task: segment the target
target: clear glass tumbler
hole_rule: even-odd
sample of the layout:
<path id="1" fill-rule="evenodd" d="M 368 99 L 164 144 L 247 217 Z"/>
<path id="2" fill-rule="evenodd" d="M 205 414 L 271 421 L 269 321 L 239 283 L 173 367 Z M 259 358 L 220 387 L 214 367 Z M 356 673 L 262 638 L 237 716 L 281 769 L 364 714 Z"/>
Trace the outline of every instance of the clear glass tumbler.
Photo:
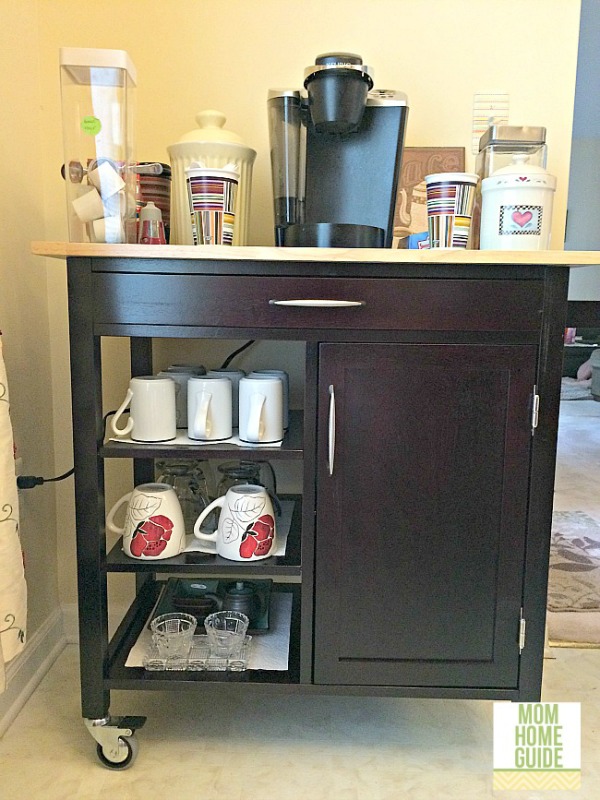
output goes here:
<path id="1" fill-rule="evenodd" d="M 206 617 L 204 624 L 212 654 L 227 659 L 240 652 L 244 642 L 250 619 L 244 613 L 233 611 L 218 611 Z"/>
<path id="2" fill-rule="evenodd" d="M 159 657 L 169 660 L 176 659 L 184 659 L 188 657 L 198 622 L 194 616 L 178 612 L 172 612 L 158 616 L 152 620 L 151 625 L 152 639 L 158 651 Z"/>
<path id="3" fill-rule="evenodd" d="M 207 476 L 207 472 L 210 468 L 208 462 L 198 461 L 166 461 L 156 463 L 159 474 L 158 482 L 172 486 L 176 493 L 182 509 L 186 534 L 192 534 L 194 524 L 199 515 L 210 502 Z"/>

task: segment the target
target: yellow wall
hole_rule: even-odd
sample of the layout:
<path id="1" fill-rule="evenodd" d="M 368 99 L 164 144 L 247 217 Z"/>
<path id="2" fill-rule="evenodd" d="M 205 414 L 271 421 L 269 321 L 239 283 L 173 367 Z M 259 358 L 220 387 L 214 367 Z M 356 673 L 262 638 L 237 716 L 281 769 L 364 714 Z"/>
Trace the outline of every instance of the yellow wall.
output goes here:
<path id="1" fill-rule="evenodd" d="M 36 387 L 54 401 L 46 409 L 37 404 L 32 415 L 49 463 L 53 441 L 56 469 L 65 469 L 71 459 L 64 265 L 59 262 L 34 261 L 26 255 L 29 238 L 66 239 L 64 188 L 59 172 L 62 154 L 58 51 L 63 46 L 127 49 L 138 70 L 137 109 L 137 155 L 140 160 L 167 160 L 166 147 L 195 126 L 194 117 L 199 110 L 213 106 L 227 114 L 227 125 L 258 151 L 254 176 L 250 244 L 268 244 L 272 242 L 266 107 L 268 88 L 300 85 L 304 70 L 320 52 L 336 49 L 358 52 L 374 68 L 376 87 L 402 89 L 410 100 L 407 145 L 458 145 L 467 148 L 467 167 L 472 169 L 471 118 L 474 92 L 498 90 L 510 93 L 510 123 L 542 125 L 548 128 L 549 170 L 558 176 L 553 235 L 554 247 L 561 247 L 566 203 L 580 3 L 576 0 L 453 0 L 305 0 L 299 3 L 281 0 L 115 0 L 0 0 L 3 85 L 14 104 L 3 121 L 7 138 L 3 153 L 16 153 L 18 165 L 5 158 L 0 196 L 5 204 L 10 196 L 11 229 L 5 229 L 3 246 L 9 255 L 0 266 L 0 286 L 9 286 L 11 300 L 28 319 L 7 333 L 13 347 L 13 379 L 14 391 L 28 404 L 27 353 L 35 351 Z M 72 482 L 50 489 L 36 490 L 35 504 L 43 504 L 42 492 L 57 493 L 58 565 L 59 593 L 63 602 L 74 602 Z M 109 342 L 105 361 L 112 379 L 107 390 L 107 404 L 119 403 L 126 381 L 122 342 Z M 21 432 L 30 449 L 27 467 L 43 459 L 32 435 Z M 116 493 L 125 478 L 117 476 L 108 493 Z M 13 308 L 8 317 L 10 322 L 21 319 Z M 0 297 L 0 313 L 5 314 L 6 297 Z M 18 426 L 25 428 L 25 414 L 22 410 Z"/>
<path id="2" fill-rule="evenodd" d="M 26 469 L 31 474 L 48 476 L 55 475 L 52 378 L 53 366 L 45 262 L 29 254 L 31 236 L 45 236 L 44 195 L 45 170 L 41 155 L 44 134 L 42 123 L 38 52 L 39 34 L 37 4 L 3 0 L 0 4 L 0 226 L 0 326 L 2 330 L 11 404 L 11 415 L 16 443 Z M 20 496 L 21 538 L 26 555 L 26 571 L 29 587 L 29 628 L 32 633 L 58 605 L 56 511 L 55 493 L 51 484 Z M 63 468 L 69 468 L 71 456 L 66 453 Z"/>

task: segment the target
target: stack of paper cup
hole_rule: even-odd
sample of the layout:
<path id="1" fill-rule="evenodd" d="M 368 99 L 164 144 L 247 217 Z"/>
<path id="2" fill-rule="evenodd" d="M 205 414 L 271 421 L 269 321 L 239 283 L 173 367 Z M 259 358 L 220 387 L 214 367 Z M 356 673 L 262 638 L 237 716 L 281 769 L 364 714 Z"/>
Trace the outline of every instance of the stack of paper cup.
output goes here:
<path id="1" fill-rule="evenodd" d="M 426 186 L 428 225 L 430 248 L 459 249 L 467 247 L 470 231 L 476 187 L 479 179 L 476 174 L 457 172 L 432 174 L 425 176 Z"/>
<path id="2" fill-rule="evenodd" d="M 195 245 L 215 244 L 232 245 L 234 236 L 235 208 L 239 179 L 239 174 L 233 167 L 220 169 L 204 167 L 194 162 L 186 171 L 186 180 L 191 218 L 193 239 Z"/>

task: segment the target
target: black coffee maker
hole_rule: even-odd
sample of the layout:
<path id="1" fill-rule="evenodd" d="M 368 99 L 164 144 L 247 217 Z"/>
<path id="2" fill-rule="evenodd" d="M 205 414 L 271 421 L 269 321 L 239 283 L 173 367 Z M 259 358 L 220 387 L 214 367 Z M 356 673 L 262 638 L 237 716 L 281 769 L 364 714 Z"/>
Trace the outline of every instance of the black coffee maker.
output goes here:
<path id="1" fill-rule="evenodd" d="M 372 69 L 363 64 L 361 56 L 348 53 L 329 53 L 317 57 L 315 65 L 305 69 L 304 91 L 289 89 L 269 91 L 268 106 L 275 221 L 275 242 L 279 246 L 390 247 L 392 243 L 394 210 L 399 179 L 408 106 L 404 93 L 388 90 L 373 90 Z"/>

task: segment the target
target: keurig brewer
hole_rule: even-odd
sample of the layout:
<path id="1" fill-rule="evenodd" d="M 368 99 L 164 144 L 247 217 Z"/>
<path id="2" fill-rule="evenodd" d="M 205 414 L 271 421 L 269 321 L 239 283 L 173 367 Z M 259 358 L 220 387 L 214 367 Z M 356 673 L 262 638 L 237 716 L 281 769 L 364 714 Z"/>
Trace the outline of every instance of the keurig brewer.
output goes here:
<path id="1" fill-rule="evenodd" d="M 347 53 L 332 53 L 318 56 L 315 65 L 305 69 L 304 91 L 289 89 L 269 91 L 268 106 L 275 221 L 275 239 L 277 246 L 390 247 L 392 243 L 394 213 L 408 109 L 406 96 L 400 92 L 388 90 L 373 90 L 372 69 L 363 64 L 360 56 Z"/>

